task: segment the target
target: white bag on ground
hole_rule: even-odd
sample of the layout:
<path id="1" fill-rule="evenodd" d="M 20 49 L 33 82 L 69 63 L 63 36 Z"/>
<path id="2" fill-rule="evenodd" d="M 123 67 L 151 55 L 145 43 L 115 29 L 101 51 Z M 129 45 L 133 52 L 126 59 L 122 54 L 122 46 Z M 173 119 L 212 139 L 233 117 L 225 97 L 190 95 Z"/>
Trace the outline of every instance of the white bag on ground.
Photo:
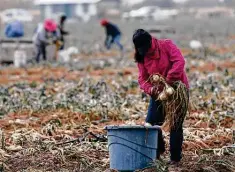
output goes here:
<path id="1" fill-rule="evenodd" d="M 14 53 L 14 66 L 17 67 L 22 67 L 26 65 L 27 61 L 27 59 L 26 52 L 22 50 L 16 50 Z"/>
<path id="2" fill-rule="evenodd" d="M 58 58 L 59 62 L 66 63 L 70 62 L 71 58 L 73 55 L 77 55 L 79 52 L 79 50 L 75 47 L 69 47 L 68 49 L 59 51 L 58 56 L 60 57 Z"/>
<path id="3" fill-rule="evenodd" d="M 64 63 L 66 63 L 70 61 L 70 57 L 67 51 L 68 50 L 60 50 L 58 53 L 58 61 Z"/>
<path id="4" fill-rule="evenodd" d="M 189 45 L 191 49 L 196 50 L 201 49 L 203 46 L 201 42 L 197 40 L 191 40 Z"/>

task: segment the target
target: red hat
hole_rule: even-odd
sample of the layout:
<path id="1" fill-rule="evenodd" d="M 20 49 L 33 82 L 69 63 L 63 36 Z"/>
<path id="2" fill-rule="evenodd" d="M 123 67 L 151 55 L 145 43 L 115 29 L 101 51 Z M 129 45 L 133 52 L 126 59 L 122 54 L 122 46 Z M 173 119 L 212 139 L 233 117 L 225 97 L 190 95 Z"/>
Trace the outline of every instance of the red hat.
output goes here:
<path id="1" fill-rule="evenodd" d="M 44 27 L 47 31 L 52 32 L 56 31 L 57 27 L 57 25 L 53 20 L 49 19 L 48 19 L 44 21 Z"/>
<path id="2" fill-rule="evenodd" d="M 108 23 L 109 22 L 105 19 L 102 19 L 100 22 L 100 23 L 102 26 L 106 26 Z"/>

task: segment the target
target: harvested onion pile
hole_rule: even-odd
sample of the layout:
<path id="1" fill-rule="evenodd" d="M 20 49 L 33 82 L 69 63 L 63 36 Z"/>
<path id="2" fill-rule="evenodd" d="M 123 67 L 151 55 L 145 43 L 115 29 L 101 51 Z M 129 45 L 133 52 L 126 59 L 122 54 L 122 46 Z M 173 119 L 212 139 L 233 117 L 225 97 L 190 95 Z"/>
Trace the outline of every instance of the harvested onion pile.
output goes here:
<path id="1" fill-rule="evenodd" d="M 158 74 L 155 74 L 150 76 L 150 81 L 154 86 L 158 86 L 161 85 L 164 87 L 163 91 L 159 94 L 157 100 L 158 100 L 162 101 L 164 108 L 165 118 L 165 122 L 162 127 L 168 127 L 171 129 L 178 129 L 176 128 L 176 124 L 183 120 L 187 112 L 188 108 L 189 99 L 188 90 L 185 86 L 181 81 L 175 81 L 171 87 L 162 76 Z"/>

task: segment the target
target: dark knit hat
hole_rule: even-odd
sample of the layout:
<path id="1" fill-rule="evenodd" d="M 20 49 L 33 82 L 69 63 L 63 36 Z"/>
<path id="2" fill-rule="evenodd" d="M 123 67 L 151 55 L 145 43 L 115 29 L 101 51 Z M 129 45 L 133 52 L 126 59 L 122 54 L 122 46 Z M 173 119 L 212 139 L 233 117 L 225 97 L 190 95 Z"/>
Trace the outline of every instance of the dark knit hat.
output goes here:
<path id="1" fill-rule="evenodd" d="M 133 42 L 136 48 L 140 48 L 142 47 L 149 46 L 149 47 L 151 46 L 151 42 L 152 38 L 150 34 L 146 31 L 142 29 L 139 29 L 135 31 L 133 35 Z"/>
<path id="2" fill-rule="evenodd" d="M 148 51 L 151 47 L 152 36 L 146 31 L 142 29 L 137 29 L 139 30 L 136 30 L 133 36 L 133 42 L 135 46 L 136 49 L 140 55 L 144 56 Z"/>

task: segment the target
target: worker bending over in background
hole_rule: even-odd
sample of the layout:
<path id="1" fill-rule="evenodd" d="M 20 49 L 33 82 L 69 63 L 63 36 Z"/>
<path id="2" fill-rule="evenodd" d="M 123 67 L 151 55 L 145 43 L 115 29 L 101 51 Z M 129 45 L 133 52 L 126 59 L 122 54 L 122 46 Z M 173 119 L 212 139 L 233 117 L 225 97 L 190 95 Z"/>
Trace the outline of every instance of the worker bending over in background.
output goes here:
<path id="1" fill-rule="evenodd" d="M 121 43 L 120 42 L 121 37 L 121 33 L 118 27 L 115 25 L 111 23 L 105 19 L 103 19 L 103 21 L 102 19 L 100 23 L 106 30 L 106 36 L 105 43 L 105 47 L 109 50 L 114 43 L 118 46 L 121 51 L 123 51 L 123 47 Z"/>
<path id="2" fill-rule="evenodd" d="M 47 58 L 46 47 L 49 45 L 57 44 L 55 43 L 60 39 L 60 35 L 58 29 L 57 30 L 57 25 L 53 20 L 49 19 L 48 19 L 44 21 L 43 25 L 38 26 L 38 27 L 35 34 L 33 38 L 33 40 L 36 50 L 36 62 L 39 63 L 40 61 L 40 57 L 42 54 L 43 60 L 47 60 Z"/>

